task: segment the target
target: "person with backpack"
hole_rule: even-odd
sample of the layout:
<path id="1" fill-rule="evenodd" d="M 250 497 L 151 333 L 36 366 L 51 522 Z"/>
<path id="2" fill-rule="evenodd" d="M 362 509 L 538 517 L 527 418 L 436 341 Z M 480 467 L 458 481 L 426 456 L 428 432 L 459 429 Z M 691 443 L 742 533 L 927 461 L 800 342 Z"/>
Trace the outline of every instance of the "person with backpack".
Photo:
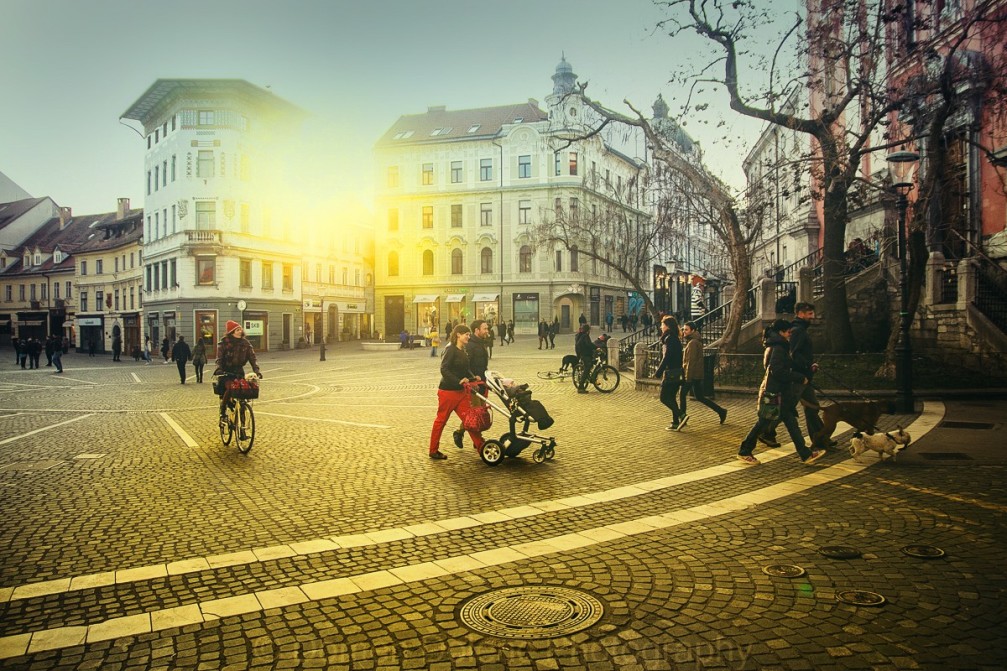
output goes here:
<path id="1" fill-rule="evenodd" d="M 201 384 L 203 381 L 203 374 L 204 368 L 207 362 L 205 338 L 199 337 L 192 351 L 192 362 L 194 367 L 197 383 Z"/>

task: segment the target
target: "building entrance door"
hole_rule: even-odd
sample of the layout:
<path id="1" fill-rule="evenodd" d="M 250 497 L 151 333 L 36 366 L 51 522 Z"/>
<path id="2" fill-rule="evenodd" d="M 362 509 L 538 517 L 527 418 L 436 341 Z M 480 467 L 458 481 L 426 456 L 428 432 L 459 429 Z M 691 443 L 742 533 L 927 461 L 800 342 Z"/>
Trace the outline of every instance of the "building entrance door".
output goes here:
<path id="1" fill-rule="evenodd" d="M 385 324 L 384 337 L 386 342 L 393 342 L 397 340 L 399 334 L 404 328 L 404 296 L 385 296 Z"/>

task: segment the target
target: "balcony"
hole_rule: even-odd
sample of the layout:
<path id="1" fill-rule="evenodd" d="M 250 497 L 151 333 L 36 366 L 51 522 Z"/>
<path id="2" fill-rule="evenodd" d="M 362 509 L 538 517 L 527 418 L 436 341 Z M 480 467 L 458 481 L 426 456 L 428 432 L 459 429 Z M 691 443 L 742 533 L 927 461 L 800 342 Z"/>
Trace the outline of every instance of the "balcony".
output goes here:
<path id="1" fill-rule="evenodd" d="M 222 230 L 189 230 L 183 232 L 184 237 L 181 245 L 182 249 L 192 255 L 217 255 L 223 252 Z"/>

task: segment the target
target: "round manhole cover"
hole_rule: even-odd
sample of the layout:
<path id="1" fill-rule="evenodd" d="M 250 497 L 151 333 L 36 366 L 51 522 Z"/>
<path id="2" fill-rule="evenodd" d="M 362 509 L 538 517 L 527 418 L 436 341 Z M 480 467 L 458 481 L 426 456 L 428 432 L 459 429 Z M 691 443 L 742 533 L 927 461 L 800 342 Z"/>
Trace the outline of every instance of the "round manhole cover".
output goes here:
<path id="1" fill-rule="evenodd" d="M 836 597 L 839 602 L 857 606 L 881 606 L 886 602 L 886 598 L 880 594 L 868 591 L 860 590 L 849 590 L 837 592 Z"/>
<path id="2" fill-rule="evenodd" d="M 910 544 L 900 549 L 906 555 L 917 558 L 930 559 L 939 558 L 945 556 L 944 550 L 934 546 L 922 544 Z"/>
<path id="3" fill-rule="evenodd" d="M 832 559 L 853 559 L 861 557 L 861 552 L 855 548 L 848 546 L 823 546 L 818 549 L 819 554 Z"/>
<path id="4" fill-rule="evenodd" d="M 474 597 L 461 607 L 460 616 L 462 623 L 479 632 L 498 637 L 524 639 L 542 639 L 566 635 L 585 629 L 594 624 L 602 617 L 604 610 L 602 603 L 589 594 L 568 588 L 548 586 L 524 586 L 498 590 Z"/>
<path id="5" fill-rule="evenodd" d="M 802 567 L 795 565 L 778 564 L 776 565 L 769 565 L 762 568 L 762 570 L 765 574 L 773 577 L 790 578 L 796 578 L 805 575 L 806 571 Z"/>

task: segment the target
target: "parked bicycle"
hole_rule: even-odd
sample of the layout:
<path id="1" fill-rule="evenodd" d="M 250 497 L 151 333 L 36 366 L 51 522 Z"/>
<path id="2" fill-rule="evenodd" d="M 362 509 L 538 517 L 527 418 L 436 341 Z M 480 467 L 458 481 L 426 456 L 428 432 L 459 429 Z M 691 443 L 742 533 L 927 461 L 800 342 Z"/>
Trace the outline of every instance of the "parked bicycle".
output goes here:
<path id="1" fill-rule="evenodd" d="M 259 394 L 259 379 L 253 372 L 242 378 L 231 378 L 225 380 L 225 415 L 219 422 L 220 437 L 224 445 L 229 445 L 233 437 L 237 448 L 242 454 L 247 454 L 253 447 L 255 436 L 255 417 L 250 401 L 257 398 Z"/>
<path id="2" fill-rule="evenodd" d="M 588 376 L 588 382 L 592 384 L 600 393 L 610 393 L 615 391 L 619 385 L 621 377 L 617 368 L 608 364 L 606 358 L 601 356 L 596 356 L 593 364 Z M 572 379 L 575 386 L 579 384 L 581 377 L 581 364 L 579 360 L 572 368 Z"/>

